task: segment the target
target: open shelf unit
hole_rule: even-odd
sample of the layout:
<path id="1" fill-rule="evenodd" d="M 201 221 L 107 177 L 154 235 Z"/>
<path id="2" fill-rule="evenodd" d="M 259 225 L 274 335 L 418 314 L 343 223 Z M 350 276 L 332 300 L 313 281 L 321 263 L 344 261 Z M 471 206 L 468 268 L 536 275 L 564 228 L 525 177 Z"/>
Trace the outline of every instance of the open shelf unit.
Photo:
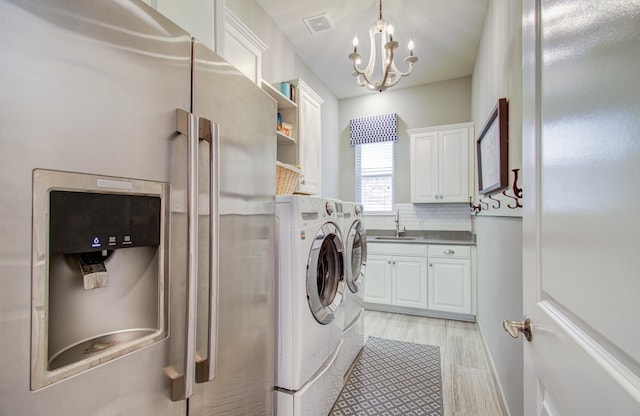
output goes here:
<path id="1" fill-rule="evenodd" d="M 292 133 L 291 136 L 286 135 L 279 131 L 277 131 L 277 144 L 280 145 L 296 144 L 297 120 L 297 111 L 298 107 L 296 103 L 286 97 L 278 90 L 270 84 L 263 80 L 262 80 L 261 85 L 263 90 L 267 92 L 270 96 L 276 100 L 278 111 L 281 115 L 282 121 L 293 125 Z"/>

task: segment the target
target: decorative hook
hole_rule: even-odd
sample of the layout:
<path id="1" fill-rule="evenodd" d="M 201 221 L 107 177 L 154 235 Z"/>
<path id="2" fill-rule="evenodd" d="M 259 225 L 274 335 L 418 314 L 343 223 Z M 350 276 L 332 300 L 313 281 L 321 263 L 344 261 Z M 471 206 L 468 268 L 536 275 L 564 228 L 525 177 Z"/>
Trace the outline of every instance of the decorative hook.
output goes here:
<path id="1" fill-rule="evenodd" d="M 510 204 L 506 205 L 509 206 L 507 207 L 513 209 L 517 208 L 521 208 L 522 206 L 519 201 L 519 198 L 514 196 L 508 195 L 505 190 L 504 192 L 503 190 L 502 194 L 507 197 L 515 200 L 515 206 L 513 206 Z"/>
<path id="2" fill-rule="evenodd" d="M 497 205 L 495 204 L 492 205 L 492 208 L 495 209 L 499 209 L 501 205 L 501 200 L 496 199 L 491 195 L 490 195 L 487 197 L 493 201 L 497 202 Z"/>
<path id="3" fill-rule="evenodd" d="M 523 194 L 522 193 L 522 189 L 517 186 L 518 177 L 518 173 L 520 169 L 511 169 L 514 173 L 514 180 L 512 188 L 515 196 L 518 198 L 522 198 Z"/>
<path id="4" fill-rule="evenodd" d="M 479 203 L 481 207 L 482 210 L 488 210 L 489 208 L 489 204 L 481 199 L 479 199 Z"/>
<path id="5" fill-rule="evenodd" d="M 473 204 L 471 195 L 469 198 L 469 202 L 470 210 L 476 214 L 481 211 L 481 207 L 480 204 Z"/>

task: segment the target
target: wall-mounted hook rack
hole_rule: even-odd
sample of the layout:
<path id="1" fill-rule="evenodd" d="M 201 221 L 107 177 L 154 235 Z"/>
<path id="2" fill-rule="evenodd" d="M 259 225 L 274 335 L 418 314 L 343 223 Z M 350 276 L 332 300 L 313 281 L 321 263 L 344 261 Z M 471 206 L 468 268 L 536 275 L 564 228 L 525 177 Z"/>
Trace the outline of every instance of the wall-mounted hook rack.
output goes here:
<path id="1" fill-rule="evenodd" d="M 512 169 L 514 176 L 513 182 L 511 188 L 502 191 L 502 195 L 515 201 L 512 203 L 507 203 L 506 206 L 511 209 L 522 208 L 523 206 L 520 201 L 523 194 L 523 189 L 519 187 L 517 183 L 520 169 Z M 476 215 L 483 210 L 496 209 L 500 209 L 502 200 L 494 198 L 494 195 L 486 195 L 486 198 L 492 201 L 492 204 L 480 198 L 478 203 L 474 203 L 471 196 L 469 198 L 469 202 L 470 210 Z M 506 193 L 510 191 L 514 192 L 513 195 Z"/>

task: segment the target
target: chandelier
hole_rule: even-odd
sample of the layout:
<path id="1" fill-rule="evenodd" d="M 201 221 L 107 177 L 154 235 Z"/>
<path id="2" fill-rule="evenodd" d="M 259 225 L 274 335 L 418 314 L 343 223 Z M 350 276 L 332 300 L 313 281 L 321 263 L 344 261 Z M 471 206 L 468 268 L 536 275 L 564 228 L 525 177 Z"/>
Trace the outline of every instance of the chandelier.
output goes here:
<path id="1" fill-rule="evenodd" d="M 362 61 L 362 55 L 357 50 L 359 41 L 356 35 L 353 39 L 353 52 L 349 55 L 349 59 L 353 62 L 354 75 L 359 85 L 364 87 L 372 91 L 382 91 L 397 84 L 402 77 L 409 75 L 412 71 L 413 65 L 419 59 L 413 55 L 414 42 L 410 40 L 408 44 L 409 54 L 404 60 L 408 65 L 408 69 L 402 73 L 397 67 L 394 61 L 394 51 L 398 46 L 398 42 L 393 40 L 393 26 L 382 19 L 382 0 L 379 0 L 379 17 L 369 30 L 371 49 L 369 60 L 365 69 L 359 68 Z M 375 83 L 372 79 L 375 70 L 376 52 L 376 35 L 379 39 L 380 56 L 382 67 L 382 78 Z"/>

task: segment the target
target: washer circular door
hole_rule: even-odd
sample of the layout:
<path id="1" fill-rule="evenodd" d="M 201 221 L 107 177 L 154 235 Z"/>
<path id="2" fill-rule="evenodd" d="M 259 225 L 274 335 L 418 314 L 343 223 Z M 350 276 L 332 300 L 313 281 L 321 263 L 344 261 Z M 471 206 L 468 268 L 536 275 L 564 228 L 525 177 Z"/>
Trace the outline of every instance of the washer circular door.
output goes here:
<path id="1" fill-rule="evenodd" d="M 366 234 L 363 223 L 359 220 L 355 220 L 350 228 L 346 238 L 346 258 L 347 262 L 346 273 L 346 281 L 349 288 L 353 293 L 363 290 L 363 286 L 365 274 L 367 257 L 367 247 Z"/>
<path id="2" fill-rule="evenodd" d="M 310 252 L 307 265 L 307 296 L 310 309 L 315 319 L 322 324 L 328 324 L 334 320 L 335 314 L 343 299 L 345 287 L 344 276 L 344 251 L 339 230 L 334 223 L 326 223 L 319 230 L 315 236 Z"/>

